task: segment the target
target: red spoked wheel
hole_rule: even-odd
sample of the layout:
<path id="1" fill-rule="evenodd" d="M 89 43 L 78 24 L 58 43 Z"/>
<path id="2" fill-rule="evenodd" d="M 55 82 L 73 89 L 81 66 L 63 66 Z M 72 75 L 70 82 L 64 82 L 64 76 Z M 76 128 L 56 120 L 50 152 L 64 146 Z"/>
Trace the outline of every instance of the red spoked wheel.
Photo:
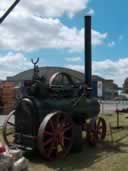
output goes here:
<path id="1" fill-rule="evenodd" d="M 4 122 L 3 127 L 3 131 L 2 129 L 3 133 L 3 137 L 4 141 L 6 144 L 6 145 L 10 146 L 14 144 L 15 138 L 15 110 L 13 110 L 13 111 L 9 113 L 9 114 Z"/>
<path id="2" fill-rule="evenodd" d="M 45 159 L 50 160 L 60 159 L 65 157 L 70 151 L 72 146 L 72 121 L 67 115 L 62 112 L 57 112 L 49 114 L 48 114 L 44 119 L 41 124 L 38 133 L 38 148 L 41 154 Z"/>
<path id="3" fill-rule="evenodd" d="M 104 140 L 106 136 L 106 123 L 104 119 L 100 117 L 99 118 L 95 118 L 91 119 L 89 125 L 88 123 L 87 136 L 87 140 L 89 144 L 94 145 L 95 145 L 100 142 Z"/>

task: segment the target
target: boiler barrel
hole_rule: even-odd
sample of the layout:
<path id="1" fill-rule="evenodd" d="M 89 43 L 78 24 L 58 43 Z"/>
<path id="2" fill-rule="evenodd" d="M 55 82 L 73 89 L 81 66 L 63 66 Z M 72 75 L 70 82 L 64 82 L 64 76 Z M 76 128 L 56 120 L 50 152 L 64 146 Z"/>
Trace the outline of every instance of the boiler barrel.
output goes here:
<path id="1" fill-rule="evenodd" d="M 98 99 L 92 98 L 91 99 L 84 96 L 82 97 L 81 98 L 74 108 L 73 111 L 74 114 L 78 116 L 76 117 L 80 117 L 81 113 L 82 115 L 85 119 L 95 117 L 99 114 L 100 110 L 100 105 L 97 100 Z"/>

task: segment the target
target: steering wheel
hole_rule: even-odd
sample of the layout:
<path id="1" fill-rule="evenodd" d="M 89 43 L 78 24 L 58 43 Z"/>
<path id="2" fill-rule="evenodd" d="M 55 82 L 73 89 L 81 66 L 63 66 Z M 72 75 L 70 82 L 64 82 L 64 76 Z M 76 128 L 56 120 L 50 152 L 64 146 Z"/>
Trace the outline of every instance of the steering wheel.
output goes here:
<path id="1" fill-rule="evenodd" d="M 64 87 L 62 86 L 66 87 L 64 86 L 69 87 L 73 87 L 74 86 L 74 82 L 69 74 L 65 72 L 58 72 L 54 74 L 53 74 L 50 79 L 49 82 L 49 87 L 55 87 L 53 86 L 60 87 Z"/>

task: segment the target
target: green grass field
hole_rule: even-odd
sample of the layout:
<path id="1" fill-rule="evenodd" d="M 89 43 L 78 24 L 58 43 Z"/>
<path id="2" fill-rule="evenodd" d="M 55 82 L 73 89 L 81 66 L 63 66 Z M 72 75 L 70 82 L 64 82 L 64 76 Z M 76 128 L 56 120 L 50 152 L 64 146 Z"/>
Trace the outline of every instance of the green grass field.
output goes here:
<path id="1" fill-rule="evenodd" d="M 85 143 L 84 147 L 82 152 L 78 153 L 73 153 L 69 154 L 66 159 L 58 161 L 52 162 L 47 162 L 42 159 L 41 158 L 36 156 L 31 156 L 33 157 L 29 158 L 30 164 L 30 170 L 33 171 L 62 171 L 113 171 L 127 171 L 128 169 L 128 117 L 127 119 L 128 114 L 122 114 L 120 117 L 120 125 L 124 127 L 120 129 L 113 129 L 112 132 L 112 136 L 110 136 L 110 130 L 108 127 L 107 136 L 105 140 L 102 144 L 100 144 L 95 147 L 90 147 Z M 108 125 L 110 125 L 108 123 L 111 123 L 111 126 L 116 126 L 116 116 L 114 115 L 104 115 L 105 120 L 106 120 Z M 0 140 L 2 140 L 1 136 L 0 135 Z M 113 138 L 113 143 L 112 141 Z"/>

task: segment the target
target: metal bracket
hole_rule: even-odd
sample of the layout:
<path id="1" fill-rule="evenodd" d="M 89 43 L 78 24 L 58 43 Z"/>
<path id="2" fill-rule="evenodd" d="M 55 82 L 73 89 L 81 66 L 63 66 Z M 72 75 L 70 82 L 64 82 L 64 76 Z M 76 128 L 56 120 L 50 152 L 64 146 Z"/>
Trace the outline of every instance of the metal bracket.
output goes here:
<path id="1" fill-rule="evenodd" d="M 39 79 L 40 78 L 39 73 L 39 69 L 38 65 L 37 65 L 39 61 L 39 56 L 35 62 L 34 61 L 32 58 L 31 61 L 34 65 L 34 70 L 32 80 L 34 81 Z"/>
<path id="2" fill-rule="evenodd" d="M 35 66 L 39 61 L 39 56 L 35 62 L 34 61 L 32 58 L 31 61 L 34 65 Z"/>

